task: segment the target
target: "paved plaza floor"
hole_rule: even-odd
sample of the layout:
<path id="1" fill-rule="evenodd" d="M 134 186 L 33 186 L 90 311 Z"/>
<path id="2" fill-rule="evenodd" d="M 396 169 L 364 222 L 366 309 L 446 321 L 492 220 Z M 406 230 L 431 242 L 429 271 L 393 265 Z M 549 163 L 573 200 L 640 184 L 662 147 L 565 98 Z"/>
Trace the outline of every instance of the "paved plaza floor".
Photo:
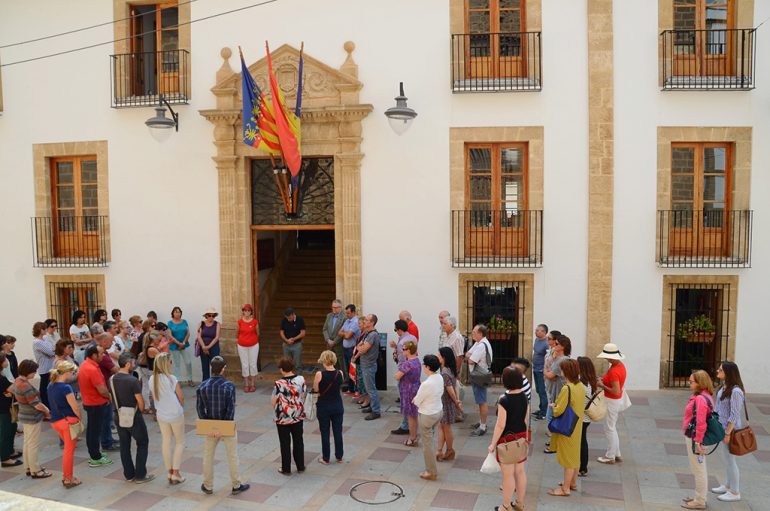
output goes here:
<path id="1" fill-rule="evenodd" d="M 85 484 L 70 491 L 61 486 L 61 452 L 51 427 L 44 424 L 40 460 L 55 476 L 45 480 L 32 480 L 20 469 L 0 469 L 0 490 L 96 509 L 127 511 L 281 510 L 296 509 L 331 511 L 356 510 L 491 510 L 500 503 L 499 477 L 479 473 L 490 437 L 470 438 L 468 426 L 478 415 L 467 392 L 465 409 L 472 412 L 465 423 L 455 425 L 457 459 L 439 464 L 439 479 L 426 483 L 417 476 L 423 469 L 422 449 L 403 446 L 403 437 L 389 434 L 400 421 L 395 389 L 383 394 L 383 419 L 369 422 L 363 420 L 363 415 L 347 398 L 344 426 L 345 464 L 319 464 L 320 439 L 316 422 L 305 423 L 306 472 L 287 477 L 277 473 L 279 449 L 269 401 L 271 382 L 261 381 L 256 392 L 243 395 L 239 390 L 237 412 L 240 470 L 243 481 L 252 484 L 248 492 L 232 497 L 223 444 L 218 447 L 214 496 L 201 494 L 203 440 L 194 434 L 194 389 L 185 388 L 187 437 L 181 472 L 188 480 L 180 486 L 167 486 L 160 451 L 161 440 L 157 424 L 149 419 L 150 443 L 148 469 L 159 477 L 146 485 L 124 482 L 118 453 L 109 453 L 116 463 L 102 468 L 88 468 L 85 441 L 77 446 L 75 473 Z M 588 478 L 579 478 L 578 489 L 569 499 L 549 496 L 546 491 L 561 481 L 561 469 L 554 455 L 543 454 L 545 422 L 534 422 L 533 451 L 527 464 L 529 481 L 525 505 L 528 510 L 674 510 L 693 487 L 681 429 L 681 413 L 688 396 L 686 391 L 630 392 L 633 405 L 618 423 L 624 462 L 610 467 L 590 461 Z M 710 493 L 708 506 L 712 509 L 770 511 L 770 395 L 750 395 L 749 410 L 754 431 L 758 434 L 759 451 L 739 459 L 743 501 L 731 504 L 720 502 Z M 593 424 L 588 428 L 591 460 L 604 453 L 605 443 L 602 424 Z M 723 476 L 721 459 L 717 452 L 707 459 L 711 487 Z M 374 506 L 357 502 L 349 494 L 351 487 L 365 481 L 383 481 L 359 486 L 354 493 L 359 500 L 374 502 L 390 500 L 400 491 L 392 482 L 403 490 L 403 496 L 388 504 Z M 16 447 L 21 449 L 22 437 L 17 437 Z M 52 503 L 47 509 L 64 508 Z M 493 388 L 490 400 L 500 392 Z"/>

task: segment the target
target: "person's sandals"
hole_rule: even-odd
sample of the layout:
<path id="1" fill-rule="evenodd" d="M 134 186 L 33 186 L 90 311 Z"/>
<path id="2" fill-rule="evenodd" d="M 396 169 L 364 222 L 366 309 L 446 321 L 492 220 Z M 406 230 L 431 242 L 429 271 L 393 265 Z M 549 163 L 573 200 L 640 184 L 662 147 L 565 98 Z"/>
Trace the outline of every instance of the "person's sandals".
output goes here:
<path id="1" fill-rule="evenodd" d="M 577 491 L 577 485 L 570 485 L 570 490 L 573 491 Z M 559 487 L 562 487 L 563 489 L 563 483 L 559 483 Z"/>
<path id="2" fill-rule="evenodd" d="M 404 443 L 405 446 L 413 447 L 417 446 L 418 441 L 415 437 L 415 439 L 407 439 Z"/>
<path id="3" fill-rule="evenodd" d="M 454 449 L 448 449 L 444 455 L 444 460 L 446 461 L 450 461 L 455 459 L 456 453 Z"/>
<path id="4" fill-rule="evenodd" d="M 424 479 L 425 480 L 435 481 L 437 479 L 437 475 L 433 473 L 427 471 L 420 473 L 420 478 Z"/>
<path id="5" fill-rule="evenodd" d="M 318 461 L 321 464 L 325 465 L 329 465 L 329 461 L 324 460 L 321 458 L 319 458 Z"/>
<path id="6" fill-rule="evenodd" d="M 27 477 L 31 477 L 32 475 L 32 474 L 28 468 L 25 473 Z M 46 471 L 46 467 L 41 466 L 40 469 L 40 471 Z"/>
<path id="7" fill-rule="evenodd" d="M 441 462 L 445 461 L 444 460 L 444 454 L 441 452 L 443 451 L 437 451 L 436 456 L 436 461 Z"/>
<path id="8" fill-rule="evenodd" d="M 696 504 L 694 500 L 690 500 L 692 501 L 685 502 L 681 504 L 681 507 L 687 509 L 692 509 L 699 510 L 706 509 L 706 505 L 704 504 Z"/>
<path id="9" fill-rule="evenodd" d="M 65 480 L 62 480 L 62 483 L 65 488 L 65 489 L 69 489 L 73 488 L 82 484 L 82 481 L 79 480 L 75 478 L 74 478 L 69 481 Z"/>
<path id="10" fill-rule="evenodd" d="M 52 473 L 47 471 L 46 469 L 42 468 L 42 469 L 36 472 L 32 473 L 30 473 L 30 477 L 34 479 L 38 479 L 47 478 L 52 476 Z"/>
<path id="11" fill-rule="evenodd" d="M 579 477 L 587 477 L 588 475 L 588 471 L 579 471 L 578 474 Z"/>
<path id="12" fill-rule="evenodd" d="M 572 494 L 566 492 L 565 493 L 563 489 L 560 485 L 559 487 L 548 490 L 547 494 L 554 496 L 564 497 L 568 497 Z"/>
<path id="13" fill-rule="evenodd" d="M 558 452 L 555 450 L 553 450 L 548 447 L 546 448 L 545 448 L 543 452 L 547 454 L 550 454 Z"/>
<path id="14" fill-rule="evenodd" d="M 2 464 L 0 464 L 3 468 L 6 468 L 15 467 L 23 464 L 22 460 L 16 459 L 9 463 L 5 462 L 2 462 Z"/>
<path id="15" fill-rule="evenodd" d="M 12 459 L 18 459 L 22 457 L 23 456 L 23 452 L 21 451 L 16 451 L 10 455 L 9 458 Z"/>
<path id="16" fill-rule="evenodd" d="M 494 510 L 497 511 L 510 511 L 511 509 L 512 508 L 505 505 L 501 505 L 503 506 L 495 506 Z"/>

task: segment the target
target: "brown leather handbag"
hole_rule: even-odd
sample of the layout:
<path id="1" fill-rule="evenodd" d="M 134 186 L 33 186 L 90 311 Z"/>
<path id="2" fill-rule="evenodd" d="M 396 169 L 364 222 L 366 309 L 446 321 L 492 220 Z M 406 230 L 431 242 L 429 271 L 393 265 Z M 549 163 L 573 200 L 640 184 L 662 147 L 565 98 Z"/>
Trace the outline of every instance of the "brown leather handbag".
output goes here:
<path id="1" fill-rule="evenodd" d="M 744 408 L 746 419 L 746 427 L 738 430 L 733 430 L 731 434 L 728 446 L 730 453 L 736 456 L 742 456 L 757 450 L 757 444 L 755 435 L 748 423 L 749 420 L 747 408 L 745 401 L 744 402 Z"/>

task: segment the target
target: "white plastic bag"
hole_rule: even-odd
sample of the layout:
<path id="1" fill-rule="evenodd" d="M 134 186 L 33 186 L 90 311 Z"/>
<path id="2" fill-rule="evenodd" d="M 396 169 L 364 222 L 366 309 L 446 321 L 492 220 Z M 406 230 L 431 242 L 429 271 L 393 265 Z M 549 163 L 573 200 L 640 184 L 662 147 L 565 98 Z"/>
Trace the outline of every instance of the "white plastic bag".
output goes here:
<path id="1" fill-rule="evenodd" d="M 496 455 L 494 452 L 488 454 L 481 467 L 480 472 L 487 474 L 492 474 L 500 472 L 500 467 L 496 459 Z"/>

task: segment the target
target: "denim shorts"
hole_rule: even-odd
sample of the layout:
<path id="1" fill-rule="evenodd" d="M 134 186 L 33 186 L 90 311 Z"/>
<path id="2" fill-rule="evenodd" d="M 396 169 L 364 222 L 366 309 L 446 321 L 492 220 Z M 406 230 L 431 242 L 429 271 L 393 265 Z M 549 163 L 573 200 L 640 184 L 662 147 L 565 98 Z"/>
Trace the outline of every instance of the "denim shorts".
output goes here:
<path id="1" fill-rule="evenodd" d="M 487 404 L 487 387 L 483 386 L 472 385 L 472 387 L 474 398 L 476 404 Z"/>

